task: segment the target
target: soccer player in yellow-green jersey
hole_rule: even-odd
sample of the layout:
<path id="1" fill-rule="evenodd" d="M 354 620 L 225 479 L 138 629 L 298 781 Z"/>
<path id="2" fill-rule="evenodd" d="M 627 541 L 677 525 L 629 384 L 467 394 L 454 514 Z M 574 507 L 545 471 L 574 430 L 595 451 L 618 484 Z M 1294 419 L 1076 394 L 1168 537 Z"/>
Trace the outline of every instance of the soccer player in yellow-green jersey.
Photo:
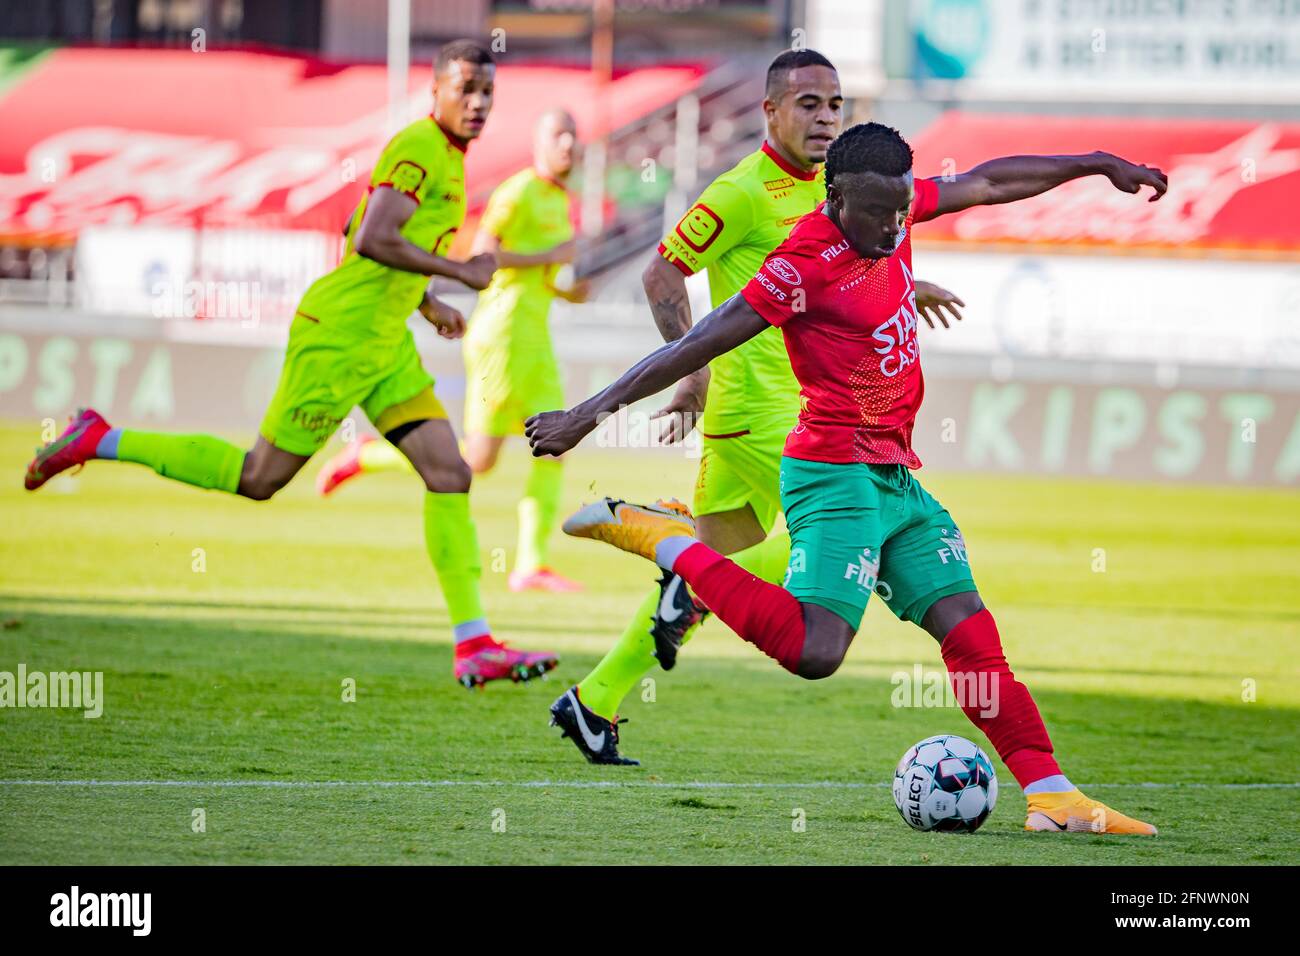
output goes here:
<path id="1" fill-rule="evenodd" d="M 524 420 L 532 414 L 564 404 L 563 388 L 547 322 L 554 297 L 580 302 L 586 295 L 586 283 L 561 287 L 556 273 L 575 256 L 569 197 L 564 184 L 573 166 L 577 142 L 574 118 L 560 109 L 542 114 L 535 127 L 533 164 L 505 180 L 491 195 L 475 237 L 474 252 L 494 255 L 499 267 L 488 287 L 480 293 L 464 343 L 466 373 L 465 458 L 476 474 L 492 469 L 507 435 L 522 434 Z M 518 507 L 518 547 L 509 585 L 512 590 L 573 591 L 580 587 L 546 566 L 547 543 L 556 521 L 561 491 L 561 464 L 556 459 L 535 459 Z M 358 441 L 331 460 L 318 476 L 318 489 L 327 494 L 354 476 L 368 472 L 410 469 L 405 459 L 380 443 Z"/>
<path id="2" fill-rule="evenodd" d="M 684 278 L 706 270 L 714 309 L 740 291 L 798 221 L 827 197 L 821 163 L 842 125 L 842 98 L 836 69 L 824 56 L 808 49 L 781 53 L 769 66 L 763 106 L 767 136 L 760 148 L 713 181 L 664 238 L 642 279 L 657 324 L 666 341 L 682 337 L 691 325 Z M 670 404 L 658 414 L 668 419 L 662 434 L 666 440 L 683 438 L 698 423 L 701 447 L 693 507 L 701 539 L 758 577 L 775 582 L 784 576 L 790 552 L 789 534 L 769 536 L 780 510 L 779 470 L 784 443 L 799 414 L 799 390 L 780 330 L 773 327 L 714 360 L 710 368 L 681 381 Z M 674 666 L 677 650 L 704 614 L 679 578 L 665 573 L 656 590 L 647 595 L 618 642 L 587 677 L 552 705 L 552 719 L 593 763 L 635 763 L 617 752 L 616 712 L 622 700 L 656 661 L 666 670 Z M 918 305 L 952 304 L 953 298 L 942 290 L 918 282 Z"/>
<path id="3" fill-rule="evenodd" d="M 556 666 L 555 656 L 507 649 L 492 637 L 479 598 L 480 559 L 467 499 L 471 475 L 405 322 L 416 309 L 448 339 L 464 334 L 464 319 L 426 292 L 430 275 L 448 276 L 479 290 L 488 286 L 497 264 L 490 253 L 459 263 L 445 257 L 465 214 L 464 154 L 469 142 L 480 134 L 492 105 L 496 70 L 490 53 L 467 39 L 442 46 L 434 64 L 433 114 L 406 127 L 389 142 L 374 168 L 368 192 L 349 226 L 343 261 L 307 290 L 293 319 L 280 380 L 253 448 L 247 451 L 213 436 L 164 434 L 113 428 L 94 410 L 83 410 L 57 440 L 45 448 L 29 466 L 26 485 L 34 490 L 56 473 L 94 458 L 139 462 L 168 478 L 257 500 L 267 500 L 288 482 L 327 441 L 353 406 L 359 406 L 380 432 L 406 456 L 425 482 L 424 523 L 427 549 L 445 597 L 456 642 L 455 675 L 467 687 L 495 678 L 535 676 Z"/>

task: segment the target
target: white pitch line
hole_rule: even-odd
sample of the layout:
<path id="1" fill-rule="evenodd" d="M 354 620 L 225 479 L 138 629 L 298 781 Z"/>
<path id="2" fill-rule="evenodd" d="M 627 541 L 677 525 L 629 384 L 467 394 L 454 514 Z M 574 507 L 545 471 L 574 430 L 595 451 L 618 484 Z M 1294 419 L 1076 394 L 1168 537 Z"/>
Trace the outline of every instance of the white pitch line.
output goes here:
<path id="1" fill-rule="evenodd" d="M 303 789 L 372 788 L 495 788 L 578 789 L 629 788 L 721 790 L 767 790 L 800 789 L 850 790 L 891 787 L 891 782 L 814 781 L 810 782 L 630 781 L 495 781 L 461 780 L 349 781 L 213 780 L 89 780 L 0 780 L 0 787 L 102 787 L 135 788 L 161 787 Z M 1270 783 L 1139 782 L 1135 783 L 1079 783 L 1080 789 L 1119 788 L 1261 790 L 1300 789 L 1300 783 Z"/>

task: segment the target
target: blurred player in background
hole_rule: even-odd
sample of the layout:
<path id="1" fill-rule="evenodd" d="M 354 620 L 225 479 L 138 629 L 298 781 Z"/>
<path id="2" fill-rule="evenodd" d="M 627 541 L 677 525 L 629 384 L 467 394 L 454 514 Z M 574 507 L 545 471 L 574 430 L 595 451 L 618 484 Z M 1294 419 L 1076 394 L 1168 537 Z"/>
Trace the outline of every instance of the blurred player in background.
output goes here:
<path id="1" fill-rule="evenodd" d="M 642 277 L 655 322 L 666 341 L 678 340 L 692 327 L 685 277 L 707 269 L 712 307 L 716 308 L 738 292 L 755 274 L 768 254 L 785 239 L 796 222 L 826 198 L 822 163 L 842 124 L 842 96 L 837 72 L 828 59 L 813 50 L 788 50 L 778 55 L 768 67 L 763 105 L 767 138 L 759 149 L 713 181 L 663 240 Z M 655 415 L 667 419 L 660 437 L 680 441 L 698 422 L 703 438 L 693 505 L 701 539 L 765 581 L 781 581 L 791 548 L 788 533 L 769 537 L 780 510 L 779 472 L 783 443 L 799 412 L 799 390 L 780 331 L 771 328 L 680 381 L 669 405 Z M 674 666 L 678 649 L 706 613 L 691 597 L 680 578 L 665 572 L 657 590 L 647 595 L 618 641 L 587 678 L 552 705 L 552 719 L 592 763 L 637 764 L 618 753 L 617 711 L 621 702 L 656 661 L 666 670 Z M 939 287 L 917 282 L 917 307 L 934 312 L 946 327 L 945 307 L 957 318 L 960 301 Z"/>
<path id="2" fill-rule="evenodd" d="M 266 501 L 289 482 L 330 437 L 353 406 L 360 406 L 382 434 L 406 456 L 425 483 L 424 518 L 426 546 L 446 600 L 456 642 L 455 677 L 468 687 L 499 678 L 527 679 L 553 668 L 558 660 L 552 654 L 530 654 L 507 648 L 492 637 L 479 597 L 480 560 L 476 532 L 467 504 L 472 472 L 458 451 L 455 436 L 417 352 L 406 320 L 416 309 L 447 338 L 464 335 L 463 317 L 427 293 L 428 276 L 448 276 L 478 290 L 488 287 L 497 264 L 488 252 L 461 263 L 444 257 L 465 215 L 464 155 L 470 141 L 480 136 L 493 102 L 495 66 L 489 51 L 466 39 L 441 47 L 434 64 L 434 113 L 409 125 L 388 143 L 374 168 L 369 191 L 351 222 L 341 263 L 307 289 L 293 320 L 280 381 L 253 448 L 248 451 L 209 435 L 177 435 L 113 428 L 94 410 L 83 409 L 59 438 L 39 452 L 27 470 L 26 487 L 35 490 L 59 472 L 95 459 L 137 462 L 180 482 Z"/>
<path id="3" fill-rule="evenodd" d="M 548 313 L 556 295 L 574 303 L 586 300 L 587 284 L 558 282 L 560 268 L 574 260 L 576 250 L 565 183 L 573 167 L 578 143 L 574 118 L 563 110 L 553 110 L 540 117 L 534 131 L 534 164 L 505 180 L 491 195 L 474 242 L 473 253 L 493 255 L 499 267 L 490 284 L 480 295 L 465 338 L 466 392 L 464 428 L 466 461 L 477 475 L 493 469 L 507 435 L 523 435 L 523 421 L 534 413 L 564 404 L 562 383 L 549 332 Z M 557 459 L 534 459 L 518 510 L 518 546 L 509 584 L 511 590 L 577 591 L 582 587 L 557 573 L 547 565 L 548 542 L 556 523 L 562 487 L 561 464 Z M 318 475 L 318 490 L 325 495 L 356 475 L 378 471 L 411 470 L 408 461 L 387 445 L 363 437 L 333 458 Z"/>
<path id="4" fill-rule="evenodd" d="M 910 443 L 923 392 L 911 263 L 912 225 L 972 207 L 1024 200 L 1081 177 L 1101 175 L 1130 195 L 1150 186 L 1155 201 L 1168 189 L 1163 172 L 1104 153 L 1075 156 L 1013 156 L 990 160 L 959 176 L 914 180 L 911 148 L 895 129 L 871 122 L 848 129 L 830 148 L 826 165 L 827 201 L 801 220 L 739 293 L 704 318 L 688 335 L 642 360 L 612 386 L 568 412 L 547 412 L 527 424 L 535 454 L 567 453 L 604 415 L 655 393 L 731 350 L 776 328 L 783 332 L 804 402 L 796 427 L 789 433 L 780 467 L 780 492 L 794 543 L 783 587 L 760 579 L 696 538 L 694 524 L 682 505 L 640 507 L 610 498 L 585 507 L 565 523 L 566 532 L 610 542 L 682 577 L 721 620 L 792 673 L 811 680 L 828 677 L 841 665 L 874 592 L 899 619 L 919 625 L 936 639 L 963 712 L 988 738 L 1027 796 L 1026 831 L 1154 835 L 1157 829 L 1084 796 L 1061 771 L 1036 702 L 1008 666 L 996 623 L 977 592 L 964 541 L 951 516 L 911 474 L 921 464 Z"/>

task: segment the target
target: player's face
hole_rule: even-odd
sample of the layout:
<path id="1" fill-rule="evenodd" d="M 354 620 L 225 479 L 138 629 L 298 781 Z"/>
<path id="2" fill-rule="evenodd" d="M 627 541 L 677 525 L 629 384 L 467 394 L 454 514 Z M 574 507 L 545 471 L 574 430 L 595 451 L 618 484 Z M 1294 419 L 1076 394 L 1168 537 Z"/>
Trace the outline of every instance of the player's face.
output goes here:
<path id="1" fill-rule="evenodd" d="M 840 174 L 827 188 L 827 200 L 838 226 L 854 250 L 862 257 L 873 259 L 886 258 L 894 253 L 902 236 L 902 229 L 914 198 L 913 176 L 910 171 L 903 176 L 885 177 L 870 173 Z"/>
<path id="2" fill-rule="evenodd" d="M 543 118 L 538 128 L 535 149 L 537 163 L 556 179 L 563 179 L 570 173 L 574 165 L 577 149 L 577 132 L 574 120 L 566 114 L 551 114 Z"/>
<path id="3" fill-rule="evenodd" d="M 840 134 L 843 118 L 843 99 L 836 70 L 822 66 L 809 66 L 790 70 L 785 90 L 776 101 L 768 99 L 763 103 L 770 131 L 783 152 L 807 169 L 824 162 L 829 145 Z"/>
<path id="4" fill-rule="evenodd" d="M 493 103 L 495 70 L 495 64 L 478 64 L 465 61 L 453 61 L 434 80 L 434 115 L 443 128 L 465 140 L 475 139 L 481 134 Z"/>

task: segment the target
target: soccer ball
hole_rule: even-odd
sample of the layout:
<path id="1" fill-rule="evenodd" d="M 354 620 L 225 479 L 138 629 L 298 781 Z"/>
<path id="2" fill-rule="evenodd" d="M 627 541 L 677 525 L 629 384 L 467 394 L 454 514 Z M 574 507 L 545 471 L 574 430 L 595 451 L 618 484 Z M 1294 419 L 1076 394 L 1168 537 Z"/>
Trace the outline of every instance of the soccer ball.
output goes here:
<path id="1" fill-rule="evenodd" d="M 989 757 L 972 741 L 956 735 L 937 735 L 921 741 L 909 749 L 898 763 L 893 783 L 894 801 L 904 821 L 917 830 L 972 832 L 979 828 L 995 807 L 997 796 L 997 780 Z"/>

